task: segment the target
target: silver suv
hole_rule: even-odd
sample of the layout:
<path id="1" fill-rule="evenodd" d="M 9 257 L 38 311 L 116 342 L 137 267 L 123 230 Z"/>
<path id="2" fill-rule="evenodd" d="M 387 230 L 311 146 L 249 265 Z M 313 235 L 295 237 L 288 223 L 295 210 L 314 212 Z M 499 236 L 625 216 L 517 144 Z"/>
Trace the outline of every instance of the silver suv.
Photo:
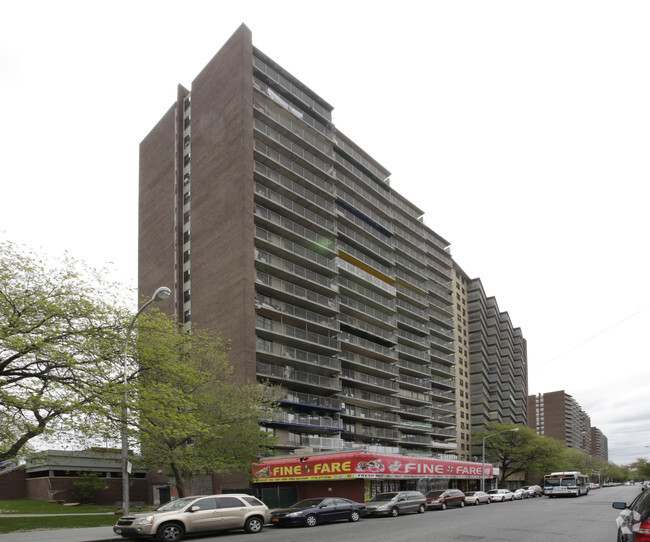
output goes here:
<path id="1" fill-rule="evenodd" d="M 426 509 L 426 498 L 420 491 L 402 491 L 396 492 L 381 493 L 374 496 L 371 500 L 366 503 L 366 508 L 368 516 L 387 515 L 395 517 L 402 513 L 411 512 L 423 513 Z"/>
<path id="2" fill-rule="evenodd" d="M 222 495 L 192 496 L 171 501 L 150 512 L 136 513 L 121 517 L 113 528 L 115 533 L 125 538 L 154 537 L 161 542 L 179 542 L 186 533 L 196 533 L 210 531 L 222 531 L 236 529 L 243 529 L 249 533 L 259 533 L 270 519 L 269 508 L 255 497 L 245 494 L 226 494 Z"/>

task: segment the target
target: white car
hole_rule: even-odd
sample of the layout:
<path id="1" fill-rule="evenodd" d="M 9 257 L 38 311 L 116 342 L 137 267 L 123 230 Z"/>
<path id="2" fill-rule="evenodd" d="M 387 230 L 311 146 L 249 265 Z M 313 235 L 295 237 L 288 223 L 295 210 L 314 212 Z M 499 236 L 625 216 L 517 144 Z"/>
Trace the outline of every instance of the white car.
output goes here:
<path id="1" fill-rule="evenodd" d="M 494 489 L 487 492 L 490 497 L 491 502 L 499 502 L 512 501 L 514 498 L 514 494 L 510 490 L 506 489 Z"/>
<path id="2" fill-rule="evenodd" d="M 482 491 L 477 491 L 473 492 L 469 492 L 465 494 L 466 505 L 478 505 L 482 503 L 489 504 L 491 501 L 490 496 L 486 493 Z"/>

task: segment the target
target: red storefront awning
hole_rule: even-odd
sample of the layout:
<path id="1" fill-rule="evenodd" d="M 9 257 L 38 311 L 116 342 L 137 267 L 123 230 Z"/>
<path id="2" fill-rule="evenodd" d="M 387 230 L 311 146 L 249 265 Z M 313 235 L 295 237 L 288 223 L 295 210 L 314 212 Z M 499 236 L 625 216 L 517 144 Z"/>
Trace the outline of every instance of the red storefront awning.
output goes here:
<path id="1" fill-rule="evenodd" d="M 363 451 L 341 453 L 287 456 L 279 458 L 269 458 L 253 465 L 254 482 L 275 482 L 364 478 L 398 479 L 435 478 L 480 479 L 483 475 L 482 463 L 437 459 L 419 456 L 380 454 Z M 484 477 L 492 477 L 493 466 L 486 463 Z"/>

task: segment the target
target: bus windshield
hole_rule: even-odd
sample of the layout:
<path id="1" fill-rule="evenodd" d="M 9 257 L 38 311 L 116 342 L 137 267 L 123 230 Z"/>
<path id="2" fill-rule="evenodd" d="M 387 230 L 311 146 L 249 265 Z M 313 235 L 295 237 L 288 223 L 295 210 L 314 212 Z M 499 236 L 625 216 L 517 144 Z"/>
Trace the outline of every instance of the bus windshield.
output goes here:
<path id="1" fill-rule="evenodd" d="M 561 478 L 557 477 L 547 477 L 545 480 L 545 485 L 550 487 L 561 486 L 576 486 L 576 479 L 572 477 L 565 477 Z"/>

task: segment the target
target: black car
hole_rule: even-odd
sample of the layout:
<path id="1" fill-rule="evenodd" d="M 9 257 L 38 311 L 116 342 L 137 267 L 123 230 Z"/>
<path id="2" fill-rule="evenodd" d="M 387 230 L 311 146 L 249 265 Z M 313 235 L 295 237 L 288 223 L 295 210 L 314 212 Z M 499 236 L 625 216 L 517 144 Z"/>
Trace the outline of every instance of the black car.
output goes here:
<path id="1" fill-rule="evenodd" d="M 644 491 L 638 495 L 630 505 L 623 502 L 615 502 L 612 504 L 613 508 L 623 510 L 616 519 L 617 527 L 617 542 L 646 542 L 650 541 L 650 491 Z"/>
<path id="2" fill-rule="evenodd" d="M 278 526 L 297 525 L 304 525 L 312 527 L 318 524 L 340 520 L 355 522 L 367 514 L 365 504 L 359 503 L 346 498 L 336 497 L 316 498 L 301 500 L 288 508 L 271 510 L 271 524 Z"/>

